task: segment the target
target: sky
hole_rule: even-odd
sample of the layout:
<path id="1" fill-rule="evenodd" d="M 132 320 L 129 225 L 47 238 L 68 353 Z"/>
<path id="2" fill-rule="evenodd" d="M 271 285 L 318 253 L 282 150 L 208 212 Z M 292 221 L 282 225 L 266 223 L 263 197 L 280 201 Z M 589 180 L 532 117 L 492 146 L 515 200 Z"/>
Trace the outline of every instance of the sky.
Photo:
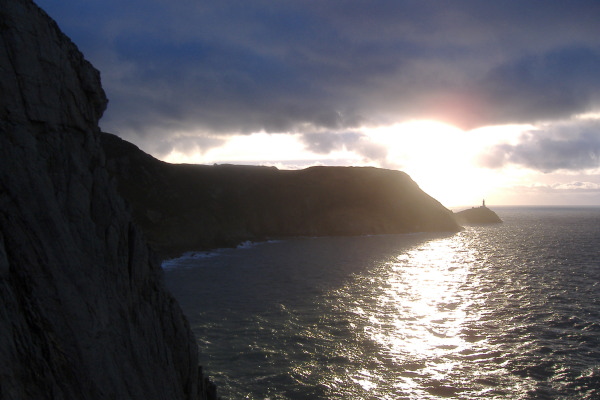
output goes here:
<path id="1" fill-rule="evenodd" d="M 405 171 L 428 193 L 448 207 L 479 205 L 484 197 L 488 205 L 600 205 L 600 1 L 568 0 L 442 1 L 426 0 L 253 0 L 36 0 L 100 71 L 110 105 L 99 124 L 104 131 L 115 133 L 158 158 L 169 162 L 255 164 L 294 169 L 317 165 L 375 166 Z"/>

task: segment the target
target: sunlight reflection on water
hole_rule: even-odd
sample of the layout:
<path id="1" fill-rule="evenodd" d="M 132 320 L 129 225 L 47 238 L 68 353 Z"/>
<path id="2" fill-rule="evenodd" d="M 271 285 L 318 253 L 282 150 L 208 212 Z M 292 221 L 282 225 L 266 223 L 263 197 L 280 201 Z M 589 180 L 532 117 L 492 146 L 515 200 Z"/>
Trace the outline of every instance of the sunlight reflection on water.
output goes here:
<path id="1" fill-rule="evenodd" d="M 468 398 L 474 395 L 494 395 L 494 388 L 502 379 L 504 387 L 513 386 L 513 393 L 527 391 L 526 382 L 508 382 L 503 373 L 501 352 L 488 343 L 487 337 L 478 326 L 485 313 L 485 293 L 490 290 L 479 286 L 480 271 L 487 257 L 479 256 L 469 242 L 473 235 L 457 235 L 430 241 L 393 257 L 365 274 L 356 276 L 352 283 L 328 297 L 337 303 L 328 305 L 334 309 L 347 306 L 350 317 L 349 322 L 360 342 L 371 341 L 373 352 L 357 352 L 353 360 L 357 370 L 347 369 L 342 372 L 375 398 Z M 338 396 L 349 388 L 324 382 L 325 386 L 334 387 Z M 482 376 L 478 390 L 474 390 L 474 382 L 464 380 Z M 339 299 L 354 296 L 353 301 L 339 303 Z"/>

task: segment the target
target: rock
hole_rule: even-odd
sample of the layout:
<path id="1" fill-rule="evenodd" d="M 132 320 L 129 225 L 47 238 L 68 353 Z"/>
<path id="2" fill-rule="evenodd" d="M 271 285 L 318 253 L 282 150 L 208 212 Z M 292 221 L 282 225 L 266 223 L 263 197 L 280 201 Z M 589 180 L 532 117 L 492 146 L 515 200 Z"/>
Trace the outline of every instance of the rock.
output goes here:
<path id="1" fill-rule="evenodd" d="M 499 223 L 503 222 L 495 212 L 485 206 L 480 206 L 480 207 L 468 209 L 455 213 L 455 216 L 457 223 L 462 225 L 479 224 Z"/>
<path id="2" fill-rule="evenodd" d="M 120 192 L 131 204 L 135 220 L 143 229 L 151 245 L 164 256 L 175 256 L 187 251 L 235 245 L 245 241 L 297 236 L 352 235 L 398 233 L 429 231 L 456 231 L 460 229 L 449 210 L 423 192 L 409 176 L 403 172 L 374 168 L 345 167 L 314 167 L 303 170 L 287 171 L 269 167 L 226 165 L 199 165 L 169 164 L 158 160 L 143 152 L 134 145 L 110 134 L 103 134 L 102 139 L 109 171 L 116 177 Z"/>
<path id="3" fill-rule="evenodd" d="M 198 391 L 207 384 L 198 375 L 196 342 L 178 305 L 164 287 L 160 267 L 148 248 L 105 168 L 105 159 L 99 140 L 98 121 L 107 104 L 98 73 L 50 18 L 30 0 L 2 1 L 0 9 L 0 209 L 0 388 L 1 399 L 190 399 L 207 398 L 207 391 Z"/>

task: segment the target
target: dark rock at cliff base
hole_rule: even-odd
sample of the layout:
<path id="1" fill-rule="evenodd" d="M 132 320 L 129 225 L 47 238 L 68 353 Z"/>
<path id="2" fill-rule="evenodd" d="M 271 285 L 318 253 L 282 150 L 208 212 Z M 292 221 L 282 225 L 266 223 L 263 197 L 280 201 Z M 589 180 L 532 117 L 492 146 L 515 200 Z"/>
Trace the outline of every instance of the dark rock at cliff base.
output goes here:
<path id="1" fill-rule="evenodd" d="M 485 206 L 480 207 L 468 209 L 455 213 L 456 222 L 462 225 L 476 224 L 480 224 L 499 223 L 503 222 L 495 212 Z"/>
<path id="2" fill-rule="evenodd" d="M 29 0 L 3 0 L 0 9 L 0 193 L 0 397 L 4 400 L 49 399 L 154 399 L 159 400 L 207 398 L 202 390 L 208 386 L 198 373 L 196 342 L 178 305 L 164 287 L 160 267 L 150 254 L 141 232 L 134 225 L 125 202 L 120 197 L 105 167 L 105 160 L 99 140 L 97 123 L 107 104 L 98 73 L 83 57 L 76 47 L 47 15 Z"/>
<path id="3" fill-rule="evenodd" d="M 143 152 L 135 146 L 111 134 L 103 134 L 102 138 L 109 170 L 117 179 L 120 192 L 131 204 L 135 219 L 145 232 L 150 244 L 163 255 L 176 255 L 186 251 L 234 245 L 243 241 L 296 236 L 349 235 L 397 233 L 428 231 L 455 231 L 459 229 L 450 211 L 424 192 L 404 172 L 373 168 L 345 167 L 313 167 L 302 170 L 279 170 L 273 167 L 222 165 L 203 165 L 169 164 L 158 160 Z"/>

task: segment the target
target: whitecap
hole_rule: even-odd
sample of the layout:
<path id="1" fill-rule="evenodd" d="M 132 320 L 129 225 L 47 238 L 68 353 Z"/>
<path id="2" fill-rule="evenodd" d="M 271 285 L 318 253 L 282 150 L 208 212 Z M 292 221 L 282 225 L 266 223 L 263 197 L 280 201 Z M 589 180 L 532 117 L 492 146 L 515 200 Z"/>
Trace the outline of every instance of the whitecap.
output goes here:
<path id="1" fill-rule="evenodd" d="M 190 261 L 214 257 L 220 255 L 220 250 L 215 250 L 213 251 L 191 252 L 185 253 L 179 257 L 165 260 L 161 263 L 161 267 L 165 270 L 180 267 L 185 267 L 190 265 Z"/>

